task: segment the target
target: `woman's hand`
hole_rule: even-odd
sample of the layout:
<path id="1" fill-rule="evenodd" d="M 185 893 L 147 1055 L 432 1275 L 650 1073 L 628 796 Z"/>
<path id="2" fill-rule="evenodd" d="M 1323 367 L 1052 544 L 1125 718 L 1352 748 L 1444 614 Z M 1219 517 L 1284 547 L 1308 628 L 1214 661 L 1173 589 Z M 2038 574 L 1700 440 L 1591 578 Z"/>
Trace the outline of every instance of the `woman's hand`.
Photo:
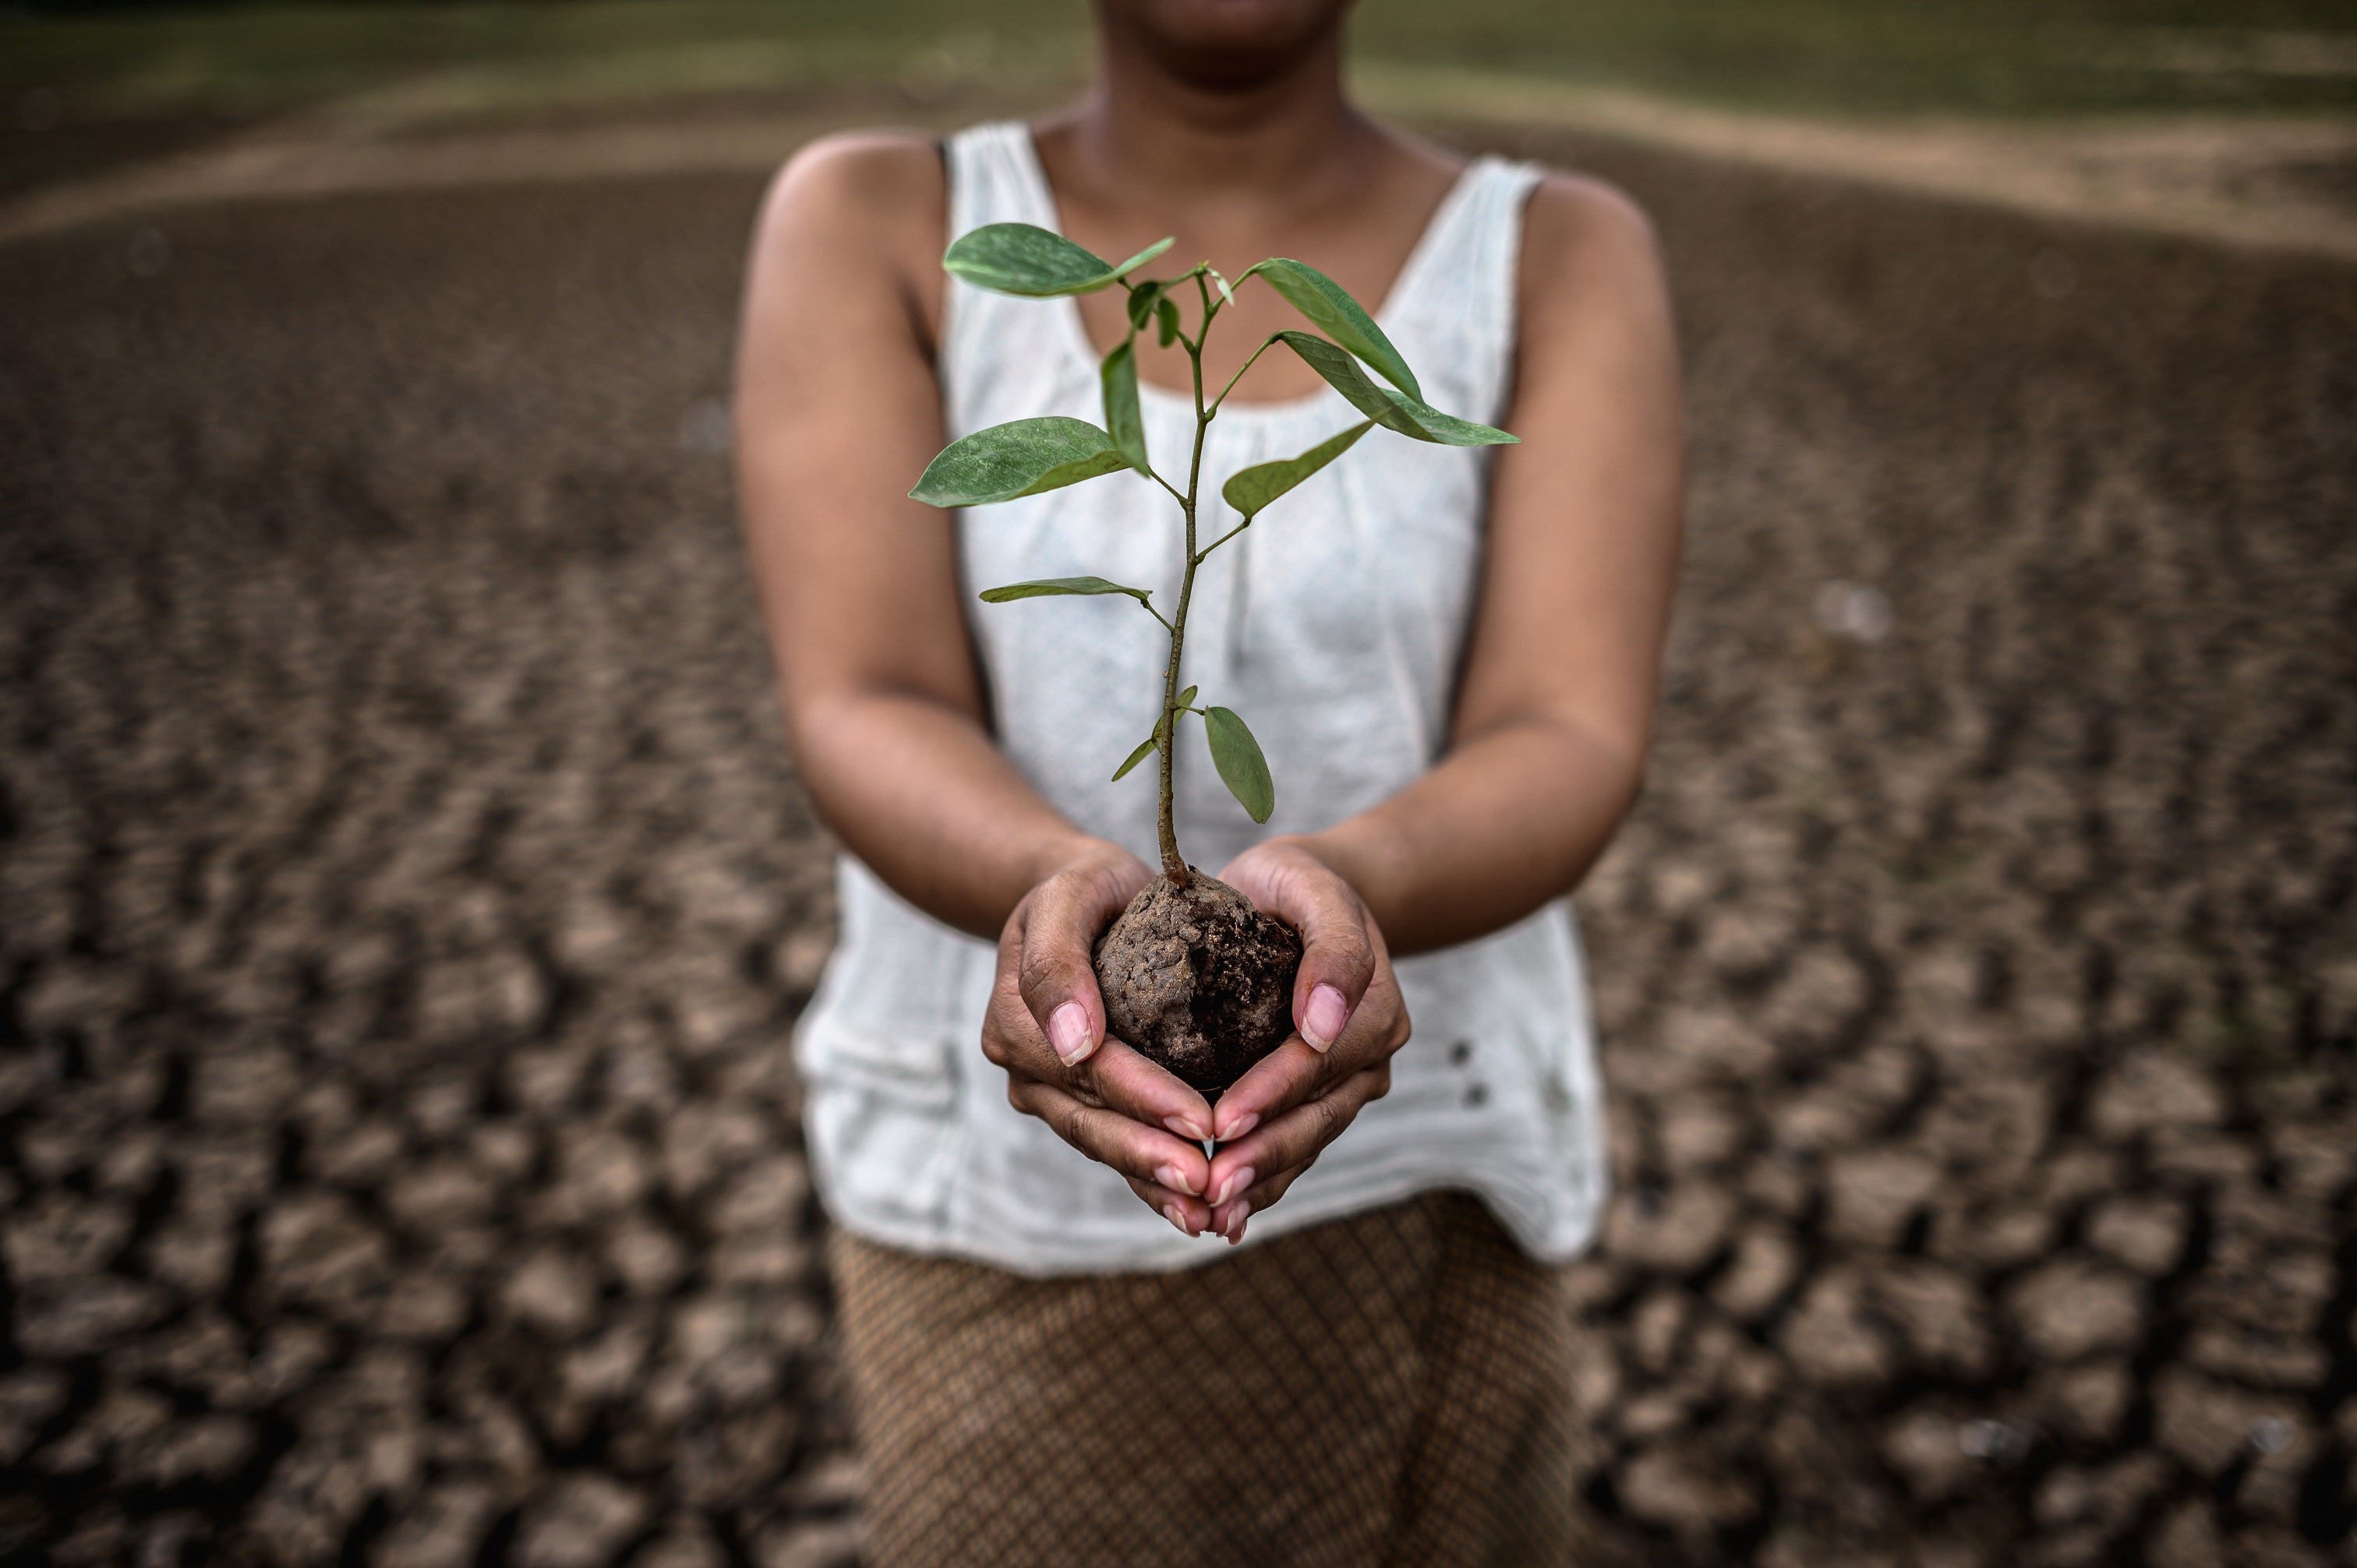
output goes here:
<path id="1" fill-rule="evenodd" d="M 1006 923 L 982 1040 L 985 1057 L 1008 1071 L 1010 1103 L 1044 1121 L 1076 1149 L 1121 1173 L 1139 1197 L 1189 1236 L 1214 1230 L 1232 1242 L 1242 1240 L 1248 1216 L 1274 1204 L 1362 1106 L 1389 1090 L 1389 1058 L 1408 1039 L 1409 1025 L 1381 934 L 1354 890 L 1297 839 L 1264 843 L 1231 863 L 1221 877 L 1300 932 L 1306 950 L 1293 995 L 1297 1031 L 1222 1095 L 1215 1113 L 1203 1096 L 1119 1040 L 1108 1037 L 1092 960 L 1095 940 L 1153 875 L 1135 856 L 1108 843 L 1089 843 L 1025 897 Z M 1208 1159 L 1200 1144 L 1214 1136 L 1224 1145 Z"/>
<path id="2" fill-rule="evenodd" d="M 1092 963 L 1094 940 L 1153 875 L 1135 855 L 1110 843 L 1090 841 L 1022 899 L 1003 929 L 995 983 L 983 1030 L 983 1052 L 1009 1073 L 1008 1100 L 1017 1110 L 1040 1118 L 1079 1151 L 1121 1173 L 1139 1197 L 1189 1236 L 1200 1235 L 1212 1224 L 1207 1193 L 1211 1166 L 1200 1144 L 1212 1135 L 1212 1112 L 1202 1095 L 1106 1032 L 1104 1010 Z"/>
<path id="3" fill-rule="evenodd" d="M 1389 1091 L 1391 1057 L 1409 1039 L 1410 1023 L 1382 933 L 1354 888 L 1300 839 L 1280 837 L 1256 845 L 1228 864 L 1219 877 L 1297 929 L 1306 948 L 1293 993 L 1297 1031 L 1223 1092 L 1217 1103 L 1213 1134 L 1220 1144 L 1203 1190 L 1213 1228 L 1233 1243 L 1243 1239 L 1248 1216 L 1271 1207 L 1366 1104 Z"/>

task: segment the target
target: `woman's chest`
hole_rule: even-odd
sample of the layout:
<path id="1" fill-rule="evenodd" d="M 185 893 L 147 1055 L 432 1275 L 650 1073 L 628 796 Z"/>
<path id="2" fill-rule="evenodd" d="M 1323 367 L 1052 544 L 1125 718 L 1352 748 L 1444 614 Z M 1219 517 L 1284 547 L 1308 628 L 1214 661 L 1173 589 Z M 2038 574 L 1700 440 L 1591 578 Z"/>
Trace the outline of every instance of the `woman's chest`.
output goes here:
<path id="1" fill-rule="evenodd" d="M 1187 603 L 1190 670 L 1325 686 L 1381 652 L 1412 648 L 1419 660 L 1453 663 L 1479 574 L 1486 469 L 1480 453 L 1417 444 L 1379 429 L 1265 510 L 1201 561 Z M 971 592 L 1037 577 L 1093 575 L 1149 591 L 1157 612 L 1176 616 L 1189 549 L 1183 509 L 1159 484 L 1123 474 L 960 516 L 960 551 Z M 985 657 L 1054 646 L 1059 618 L 1070 628 L 1071 657 L 1130 657 L 1158 670 L 1168 651 L 1164 629 L 1126 598 L 1078 603 L 1066 599 L 973 607 Z M 1336 399 L 1333 407 L 1214 421 L 1196 480 L 1198 551 L 1236 529 L 1243 520 L 1219 498 L 1226 478 L 1245 467 L 1294 456 L 1351 424 L 1351 413 Z M 1146 410 L 1155 467 L 1183 489 L 1193 434 L 1191 412 L 1155 403 Z"/>

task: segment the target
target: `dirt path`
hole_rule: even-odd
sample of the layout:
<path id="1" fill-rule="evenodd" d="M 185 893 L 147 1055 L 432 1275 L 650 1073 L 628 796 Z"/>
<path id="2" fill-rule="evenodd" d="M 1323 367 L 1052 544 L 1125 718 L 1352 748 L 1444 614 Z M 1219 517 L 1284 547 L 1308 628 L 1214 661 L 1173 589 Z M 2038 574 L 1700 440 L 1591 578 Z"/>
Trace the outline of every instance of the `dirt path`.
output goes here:
<path id="1" fill-rule="evenodd" d="M 225 205 L 118 207 L 0 248 L 0 1554 L 56 1560 L 827 1565 L 852 1552 L 859 1498 L 782 1041 L 830 937 L 827 848 L 789 776 L 728 507 L 725 383 L 740 250 L 768 154 L 735 172 L 485 183 L 462 164 L 427 187 Z M 2341 263 L 2034 219 L 1563 132 L 1464 137 L 1605 171 L 1656 213 L 1674 270 L 1694 403 L 1693 537 L 1649 795 L 1583 897 L 1607 1045 L 1620 1190 L 1600 1253 L 1577 1270 L 1597 1563 L 2325 1564 L 2357 1519 L 2357 288 Z"/>
<path id="2" fill-rule="evenodd" d="M 1638 92 L 1453 70 L 1372 65 L 1360 72 L 1362 91 L 1376 108 L 1403 117 L 1566 133 L 2046 216 L 2272 249 L 2357 259 L 2357 118 L 2211 116 L 2017 124 L 1961 120 L 1850 123 L 1706 108 Z M 432 93 L 384 94 L 246 136 L 229 145 L 33 195 L 0 209 L 0 242 L 111 217 L 226 200 L 673 173 L 766 170 L 819 131 L 879 118 L 941 128 L 1041 102 L 1038 85 L 994 101 L 967 91 L 917 99 L 875 91 L 813 107 L 692 116 L 606 107 L 600 124 L 544 130 L 452 129 L 453 106 Z M 476 116 L 486 107 L 471 97 L 457 102 Z"/>
<path id="3" fill-rule="evenodd" d="M 2357 259 L 2357 118 L 2191 116 L 2018 124 L 1960 119 L 1848 123 L 1711 109 L 1620 90 L 1572 88 L 1524 79 L 1397 68 L 1368 74 L 1371 95 L 1394 113 L 1496 126 L 1548 129 L 1794 174 L 1843 179 L 1901 193 L 1935 196 L 2019 213 L 2233 243 Z"/>

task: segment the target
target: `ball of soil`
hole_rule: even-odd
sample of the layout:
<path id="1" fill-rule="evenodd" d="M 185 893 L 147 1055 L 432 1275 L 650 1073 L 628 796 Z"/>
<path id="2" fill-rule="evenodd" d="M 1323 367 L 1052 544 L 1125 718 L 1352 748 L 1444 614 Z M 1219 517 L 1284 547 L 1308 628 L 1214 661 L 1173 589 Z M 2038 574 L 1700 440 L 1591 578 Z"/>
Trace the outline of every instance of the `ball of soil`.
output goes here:
<path id="1" fill-rule="evenodd" d="M 1106 1008 L 1109 1031 L 1207 1096 L 1214 1097 L 1292 1033 L 1291 998 L 1303 948 L 1296 932 L 1229 886 L 1191 868 L 1185 886 L 1157 875 L 1097 942 L 1093 962 Z"/>

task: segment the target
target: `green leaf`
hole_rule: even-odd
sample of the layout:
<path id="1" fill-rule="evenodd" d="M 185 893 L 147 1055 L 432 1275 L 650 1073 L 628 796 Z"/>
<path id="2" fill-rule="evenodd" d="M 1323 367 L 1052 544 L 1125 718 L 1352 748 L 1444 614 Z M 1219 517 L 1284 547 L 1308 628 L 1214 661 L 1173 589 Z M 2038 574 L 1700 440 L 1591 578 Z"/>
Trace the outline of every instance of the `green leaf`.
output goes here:
<path id="1" fill-rule="evenodd" d="M 1275 335 L 1371 420 L 1404 434 L 1419 435 L 1412 420 L 1370 380 L 1354 358 L 1321 338 L 1296 330 L 1286 330 Z"/>
<path id="2" fill-rule="evenodd" d="M 1140 473 L 1151 476 L 1139 404 L 1138 381 L 1135 360 L 1134 338 L 1126 338 L 1105 357 L 1101 367 L 1102 395 L 1108 431 L 1126 464 Z"/>
<path id="3" fill-rule="evenodd" d="M 1465 446 L 1520 444 L 1520 438 L 1504 430 L 1450 415 L 1391 388 L 1379 389 L 1426 433 L 1420 438 L 1445 445 Z"/>
<path id="4" fill-rule="evenodd" d="M 1158 725 L 1157 733 L 1149 736 L 1134 750 L 1112 777 L 1112 781 L 1119 781 L 1136 768 L 1146 757 L 1156 753 L 1160 737 Z"/>
<path id="5" fill-rule="evenodd" d="M 1206 266 L 1205 270 L 1211 281 L 1216 285 L 1223 301 L 1230 305 L 1233 304 L 1232 289 L 1229 282 L 1215 269 Z"/>
<path id="6" fill-rule="evenodd" d="M 1084 421 L 1058 415 L 1014 421 L 975 432 L 947 447 L 931 462 L 909 496 L 936 507 L 952 508 L 990 504 L 1053 489 L 1122 469 L 1129 465 L 1107 433 Z"/>
<path id="7" fill-rule="evenodd" d="M 1261 464 L 1239 471 L 1226 481 L 1222 492 L 1226 503 L 1249 519 L 1347 451 L 1374 425 L 1372 419 L 1341 433 L 1295 457 Z"/>
<path id="8" fill-rule="evenodd" d="M 1154 751 L 1162 736 L 1165 726 L 1188 708 L 1199 688 L 1191 685 L 1177 695 L 1170 711 L 1158 719 L 1153 734 L 1135 750 L 1112 777 L 1116 782 L 1132 770 L 1148 755 Z"/>
<path id="9" fill-rule="evenodd" d="M 1275 788 L 1264 755 L 1244 722 L 1230 709 L 1215 705 L 1206 710 L 1206 734 L 1215 766 L 1224 783 L 1255 822 L 1265 824 L 1274 811 Z"/>
<path id="10" fill-rule="evenodd" d="M 1173 237 L 1167 236 L 1114 266 L 1112 270 L 1115 276 L 1122 277 L 1157 257 L 1170 248 L 1174 242 Z"/>
<path id="11" fill-rule="evenodd" d="M 1367 377 L 1355 359 L 1332 344 L 1311 334 L 1288 330 L 1275 335 L 1350 402 L 1373 422 L 1413 438 L 1437 444 L 1463 446 L 1517 443 L 1519 438 L 1506 432 L 1445 414 L 1410 395 L 1377 384 Z"/>
<path id="12" fill-rule="evenodd" d="M 1319 270 L 1290 258 L 1272 258 L 1253 268 L 1328 338 L 1371 366 L 1399 389 L 1420 400 L 1422 391 L 1411 369 L 1371 316 L 1341 287 Z"/>
<path id="13" fill-rule="evenodd" d="M 979 227 L 956 239 L 944 252 L 942 266 L 950 273 L 985 289 L 1026 297 L 1046 297 L 1087 293 L 1104 287 L 1169 247 L 1168 238 L 1122 263 L 1111 263 L 1051 231 L 1023 223 L 998 223 Z"/>
<path id="14" fill-rule="evenodd" d="M 1156 307 L 1158 344 L 1167 349 L 1178 339 L 1181 324 L 1178 309 L 1174 302 L 1166 295 L 1157 301 Z"/>
<path id="15" fill-rule="evenodd" d="M 1352 356 L 1315 335 L 1289 329 L 1275 336 L 1371 420 L 1403 434 L 1422 436 L 1415 422 L 1370 379 Z"/>
<path id="16" fill-rule="evenodd" d="M 1130 330 L 1134 333 L 1142 329 L 1152 316 L 1162 287 L 1158 282 L 1149 282 L 1130 287 L 1127 302 L 1127 310 Z"/>
<path id="17" fill-rule="evenodd" d="M 1148 604 L 1151 591 L 1118 585 L 1094 575 L 1053 579 L 1036 580 L 985 590 L 979 596 L 985 602 L 996 604 L 1044 596 L 1125 595 L 1135 597 L 1142 604 Z"/>

